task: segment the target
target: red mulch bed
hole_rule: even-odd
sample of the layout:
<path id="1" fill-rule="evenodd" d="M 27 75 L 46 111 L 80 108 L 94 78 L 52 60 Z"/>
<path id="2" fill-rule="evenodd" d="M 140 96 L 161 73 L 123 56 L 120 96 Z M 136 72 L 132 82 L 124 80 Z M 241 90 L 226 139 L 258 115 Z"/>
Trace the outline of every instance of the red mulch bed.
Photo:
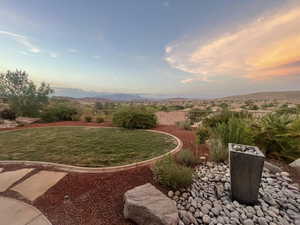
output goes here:
<path id="1" fill-rule="evenodd" d="M 123 196 L 126 191 L 137 186 L 150 182 L 156 186 L 161 190 L 165 192 L 161 187 L 154 183 L 152 175 L 151 169 L 147 167 L 143 167 L 125 171 L 112 173 L 100 174 L 70 173 L 56 185 L 50 189 L 47 193 L 32 203 L 43 212 L 49 219 L 53 225 L 129 225 L 133 223 L 124 219 L 123 214 Z M 208 154 L 208 149 L 204 146 L 197 146 L 193 144 L 195 141 L 195 133 L 192 131 L 181 130 L 175 126 L 161 126 L 155 129 L 158 130 L 168 132 L 176 136 L 182 140 L 184 148 L 189 148 L 200 154 Z M 102 123 L 70 122 L 56 122 L 58 123 L 40 124 L 34 124 L 27 126 L 14 129 L 21 129 L 29 127 L 64 126 L 111 126 L 111 123 Z M 15 170 L 18 166 L 12 166 Z M 11 169 L 9 165 L 6 169 Z M 4 129 L 8 131 L 13 129 Z"/>
<path id="2" fill-rule="evenodd" d="M 54 225 L 129 225 L 134 223 L 123 218 L 123 196 L 126 191 L 136 186 L 144 184 L 149 182 L 154 184 L 151 171 L 150 169 L 146 167 L 139 168 L 115 173 L 99 174 L 89 174 L 71 173 L 68 175 L 55 186 L 49 190 L 46 194 L 35 201 L 34 205 L 42 211 Z"/>

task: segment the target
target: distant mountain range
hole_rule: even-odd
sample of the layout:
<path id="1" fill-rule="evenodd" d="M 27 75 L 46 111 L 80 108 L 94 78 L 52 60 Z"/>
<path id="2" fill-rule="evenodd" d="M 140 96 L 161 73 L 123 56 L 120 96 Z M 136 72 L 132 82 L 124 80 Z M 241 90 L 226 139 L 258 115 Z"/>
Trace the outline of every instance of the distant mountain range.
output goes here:
<path id="1" fill-rule="evenodd" d="M 250 100 L 281 100 L 295 102 L 299 102 L 300 100 L 300 91 L 280 91 L 276 92 L 260 92 L 242 95 L 228 96 L 229 97 L 220 98 L 218 99 L 227 100 L 237 100 L 241 101 Z"/>
<path id="2" fill-rule="evenodd" d="M 93 100 L 125 101 L 130 101 L 153 100 L 159 100 L 174 101 L 197 100 L 197 98 L 183 98 L 165 95 L 138 94 L 124 93 L 112 93 L 92 91 L 87 91 L 82 89 L 72 88 L 62 88 L 54 87 L 55 92 L 52 96 L 67 97 L 89 100 Z M 260 92 L 248 94 L 241 95 L 227 96 L 229 97 L 215 98 L 221 100 L 232 100 L 236 101 L 255 100 L 282 100 L 294 102 L 300 102 L 300 91 L 280 91 L 276 92 Z M 208 99 L 206 98 L 198 98 L 198 100 Z"/>
<path id="3" fill-rule="evenodd" d="M 55 92 L 52 96 L 68 97 L 75 98 L 86 98 L 101 99 L 105 99 L 113 101 L 129 101 L 140 100 L 147 99 L 138 94 L 115 93 L 109 93 L 92 91 L 88 91 L 80 89 L 74 88 L 62 88 L 54 87 Z"/>

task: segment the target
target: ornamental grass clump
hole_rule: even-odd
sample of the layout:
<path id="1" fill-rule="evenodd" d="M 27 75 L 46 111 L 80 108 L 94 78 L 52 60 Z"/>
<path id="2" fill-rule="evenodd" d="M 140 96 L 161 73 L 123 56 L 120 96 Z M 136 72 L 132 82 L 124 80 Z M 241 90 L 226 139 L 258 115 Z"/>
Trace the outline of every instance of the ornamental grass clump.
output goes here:
<path id="1" fill-rule="evenodd" d="M 249 145 L 253 144 L 253 136 L 251 128 L 246 120 L 234 117 L 229 119 L 227 123 L 226 122 L 218 123 L 216 127 L 212 129 L 212 135 L 214 138 L 219 139 L 224 146 L 227 146 L 229 142 L 230 143 L 236 143 L 240 144 Z"/>
<path id="2" fill-rule="evenodd" d="M 175 159 L 170 156 L 167 156 L 161 160 L 156 163 L 153 169 L 153 172 L 155 180 L 162 185 L 170 188 L 176 190 L 174 189 L 184 188 L 189 186 L 192 184 L 193 170 L 193 169 L 176 163 Z"/>
<path id="3" fill-rule="evenodd" d="M 176 161 L 180 164 L 189 167 L 193 167 L 200 163 L 198 159 L 197 159 L 192 151 L 188 149 L 182 149 L 184 150 L 180 151 L 176 157 Z"/>
<path id="4" fill-rule="evenodd" d="M 228 143 L 235 143 L 248 145 L 252 145 L 254 141 L 253 133 L 249 124 L 247 120 L 239 118 L 233 117 L 226 122 L 217 123 L 216 127 L 210 130 L 211 135 L 210 148 L 210 154 L 214 161 L 226 161 L 228 157 Z"/>
<path id="5" fill-rule="evenodd" d="M 219 162 L 223 162 L 227 160 L 228 158 L 228 148 L 222 143 L 220 139 L 211 139 L 210 144 L 210 155 L 213 161 Z"/>

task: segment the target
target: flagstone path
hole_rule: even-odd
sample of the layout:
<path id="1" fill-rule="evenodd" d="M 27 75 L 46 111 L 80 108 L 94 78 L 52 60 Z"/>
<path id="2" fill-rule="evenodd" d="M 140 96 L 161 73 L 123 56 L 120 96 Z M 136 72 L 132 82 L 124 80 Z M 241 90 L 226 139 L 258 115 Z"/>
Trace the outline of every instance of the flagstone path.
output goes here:
<path id="1" fill-rule="evenodd" d="M 0 167 L 0 194 L 4 193 L 8 191 L 14 191 L 19 193 L 26 199 L 30 201 L 34 201 L 35 200 L 44 194 L 52 187 L 64 177 L 68 174 L 63 172 L 46 171 L 42 170 L 34 174 L 33 173 L 35 169 L 31 168 L 21 169 L 13 171 L 3 171 Z M 51 225 L 47 218 L 36 208 L 28 204 L 18 200 L 2 196 L 0 196 L 0 212 L 1 224 L 10 225 Z"/>
<path id="2" fill-rule="evenodd" d="M 0 212 L 1 224 L 10 225 L 51 225 L 51 224 L 45 216 L 38 210 L 34 207 L 21 201 L 15 199 L 4 197 L 0 197 Z"/>

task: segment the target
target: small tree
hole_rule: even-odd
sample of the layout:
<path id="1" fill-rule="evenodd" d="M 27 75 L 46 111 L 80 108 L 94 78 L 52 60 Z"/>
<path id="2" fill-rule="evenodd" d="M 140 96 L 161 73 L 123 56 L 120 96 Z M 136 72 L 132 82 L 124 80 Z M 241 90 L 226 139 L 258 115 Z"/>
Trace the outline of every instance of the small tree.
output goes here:
<path id="1" fill-rule="evenodd" d="M 43 83 L 38 87 L 28 78 L 28 74 L 25 71 L 17 70 L 13 72 L 9 71 L 5 73 L 0 73 L 0 96 L 7 97 L 10 108 L 17 113 L 18 116 L 38 116 L 39 112 L 42 108 L 42 107 L 48 103 L 49 96 L 53 91 L 48 84 Z"/>

